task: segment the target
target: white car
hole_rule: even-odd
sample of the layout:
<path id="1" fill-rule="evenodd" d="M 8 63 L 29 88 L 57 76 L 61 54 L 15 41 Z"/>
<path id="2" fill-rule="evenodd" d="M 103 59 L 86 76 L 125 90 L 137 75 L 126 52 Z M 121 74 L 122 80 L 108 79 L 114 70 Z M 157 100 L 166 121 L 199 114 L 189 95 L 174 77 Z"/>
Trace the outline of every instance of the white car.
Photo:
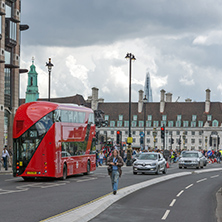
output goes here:
<path id="1" fill-rule="evenodd" d="M 181 169 L 183 166 L 184 168 L 191 167 L 196 167 L 198 170 L 201 166 L 202 169 L 204 167 L 206 163 L 205 164 L 206 160 L 204 156 L 201 152 L 197 151 L 186 151 L 181 154 L 181 158 L 179 160 L 179 168 Z"/>
<path id="2" fill-rule="evenodd" d="M 138 158 L 133 164 L 133 172 L 134 174 L 141 173 L 152 173 L 159 174 L 161 171 L 164 175 L 167 172 L 166 161 L 161 153 L 149 152 L 145 152 L 147 153 L 142 153 Z"/>

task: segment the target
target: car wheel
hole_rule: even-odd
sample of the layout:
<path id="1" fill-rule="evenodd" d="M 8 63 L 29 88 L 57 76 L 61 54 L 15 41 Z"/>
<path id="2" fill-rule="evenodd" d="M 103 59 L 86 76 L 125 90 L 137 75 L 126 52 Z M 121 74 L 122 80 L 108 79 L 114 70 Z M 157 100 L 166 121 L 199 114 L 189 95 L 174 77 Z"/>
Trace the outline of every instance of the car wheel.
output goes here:
<path id="1" fill-rule="evenodd" d="M 200 162 L 196 168 L 197 169 L 201 168 L 200 167 Z"/>
<path id="2" fill-rule="evenodd" d="M 188 167 L 183 167 L 186 169 Z"/>
<path id="3" fill-rule="evenodd" d="M 160 172 L 160 166 L 159 165 L 156 172 L 157 176 Z"/>
<path id="4" fill-rule="evenodd" d="M 162 170 L 163 175 L 164 174 L 168 173 L 167 172 L 167 169 L 165 165 L 163 172 Z"/>
<path id="5" fill-rule="evenodd" d="M 133 172 L 134 175 L 138 174 L 136 173 L 138 172 Z"/>
<path id="6" fill-rule="evenodd" d="M 182 166 L 179 166 L 179 169 L 182 169 Z"/>

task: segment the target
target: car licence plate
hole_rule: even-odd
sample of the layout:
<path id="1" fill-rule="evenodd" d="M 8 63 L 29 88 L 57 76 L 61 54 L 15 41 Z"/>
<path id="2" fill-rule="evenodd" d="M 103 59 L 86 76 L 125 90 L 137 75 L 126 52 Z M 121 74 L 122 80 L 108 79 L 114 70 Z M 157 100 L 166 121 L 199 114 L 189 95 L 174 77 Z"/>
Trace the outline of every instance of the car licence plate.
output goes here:
<path id="1" fill-rule="evenodd" d="M 27 172 L 27 174 L 30 174 L 28 175 L 33 174 L 37 174 L 37 172 Z"/>

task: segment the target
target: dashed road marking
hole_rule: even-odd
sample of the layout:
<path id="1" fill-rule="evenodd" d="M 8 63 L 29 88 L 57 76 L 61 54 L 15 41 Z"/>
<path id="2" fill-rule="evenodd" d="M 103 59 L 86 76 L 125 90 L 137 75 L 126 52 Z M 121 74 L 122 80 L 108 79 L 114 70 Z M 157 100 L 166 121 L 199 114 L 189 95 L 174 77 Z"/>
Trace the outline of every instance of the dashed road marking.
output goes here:
<path id="1" fill-rule="evenodd" d="M 174 203 L 175 205 L 176 199 L 173 199 L 170 205 L 168 206 L 173 207 Z"/>
<path id="2" fill-rule="evenodd" d="M 216 176 L 212 176 L 209 178 L 215 178 L 220 176 L 218 175 L 214 175 Z"/>
<path id="3" fill-rule="evenodd" d="M 191 184 L 184 189 L 188 189 L 194 185 L 192 184 Z"/>
<path id="4" fill-rule="evenodd" d="M 207 179 L 207 178 L 202 179 L 195 182 L 198 183 L 208 180 Z"/>
<path id="5" fill-rule="evenodd" d="M 177 198 L 178 197 L 185 191 L 183 190 L 181 191 L 177 194 Z"/>
<path id="6" fill-rule="evenodd" d="M 166 210 L 166 211 L 162 218 L 160 219 L 162 220 L 166 220 L 170 212 L 170 210 Z"/>

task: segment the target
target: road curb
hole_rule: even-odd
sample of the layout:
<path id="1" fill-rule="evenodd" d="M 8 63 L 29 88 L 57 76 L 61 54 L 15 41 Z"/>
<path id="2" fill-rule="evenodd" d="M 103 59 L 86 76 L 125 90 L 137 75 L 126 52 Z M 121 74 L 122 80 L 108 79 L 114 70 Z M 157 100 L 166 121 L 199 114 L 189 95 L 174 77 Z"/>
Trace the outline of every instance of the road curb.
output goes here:
<path id="1" fill-rule="evenodd" d="M 118 192 L 116 196 L 111 193 L 95 200 L 76 208 L 70 210 L 60 214 L 44 220 L 41 221 L 44 222 L 64 222 L 68 221 L 77 222 L 84 222 L 88 221 L 92 219 L 108 208 L 108 207 L 122 198 L 134 192 L 144 188 L 152 185 L 155 184 L 179 177 L 189 175 L 191 175 L 191 172 L 184 172 L 180 173 L 172 174 L 153 179 L 143 182 L 126 187 L 118 190 Z"/>

